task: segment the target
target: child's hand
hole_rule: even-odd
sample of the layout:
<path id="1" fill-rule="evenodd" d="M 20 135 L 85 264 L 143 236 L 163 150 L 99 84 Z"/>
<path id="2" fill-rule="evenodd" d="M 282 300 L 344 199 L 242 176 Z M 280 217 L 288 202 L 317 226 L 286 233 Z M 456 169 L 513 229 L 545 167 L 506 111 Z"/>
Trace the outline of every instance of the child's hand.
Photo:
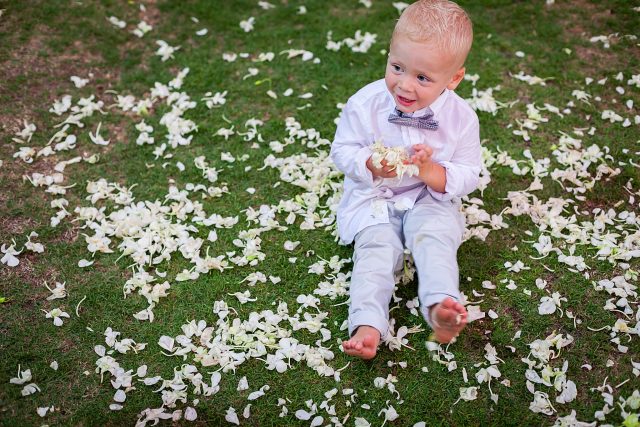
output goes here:
<path id="1" fill-rule="evenodd" d="M 424 144 L 417 144 L 412 146 L 414 153 L 410 158 L 410 162 L 418 166 L 421 172 L 423 168 L 428 167 L 432 163 L 431 158 L 433 152 L 432 148 Z"/>
<path id="2" fill-rule="evenodd" d="M 409 162 L 417 166 L 419 170 L 417 177 L 426 183 L 433 186 L 434 184 L 431 179 L 433 176 L 433 172 L 437 165 L 432 159 L 433 149 L 425 144 L 417 144 L 412 146 L 414 153 L 410 158 Z"/>
<path id="3" fill-rule="evenodd" d="M 374 178 L 378 177 L 385 178 L 393 178 L 397 176 L 395 168 L 389 166 L 386 160 L 381 161 L 382 168 L 378 169 L 373 164 L 370 156 L 366 163 L 367 168 L 371 171 Z"/>

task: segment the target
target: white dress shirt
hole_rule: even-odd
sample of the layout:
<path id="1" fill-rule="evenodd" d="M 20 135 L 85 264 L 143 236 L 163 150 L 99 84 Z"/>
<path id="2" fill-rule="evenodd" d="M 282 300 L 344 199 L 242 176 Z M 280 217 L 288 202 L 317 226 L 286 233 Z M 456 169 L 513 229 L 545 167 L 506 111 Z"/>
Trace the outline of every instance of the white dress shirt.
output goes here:
<path id="1" fill-rule="evenodd" d="M 337 213 L 338 230 L 341 241 L 346 244 L 351 243 L 358 232 L 371 225 L 389 222 L 387 206 L 388 201 L 394 202 L 398 209 L 411 209 L 426 186 L 419 178 L 405 176 L 400 180 L 396 178 L 374 178 L 365 163 L 372 153 L 370 146 L 376 142 L 381 142 L 386 146 L 404 146 L 411 154 L 411 145 L 424 143 L 433 149 L 432 159 L 446 169 L 446 180 L 445 193 L 440 193 L 427 186 L 430 195 L 436 200 L 447 201 L 467 195 L 476 189 L 481 169 L 481 154 L 478 118 L 472 108 L 454 92 L 447 89 L 428 107 L 415 112 L 415 116 L 423 116 L 429 107 L 439 123 L 438 130 L 429 130 L 389 123 L 388 117 L 395 107 L 395 103 L 385 84 L 384 78 L 367 85 L 350 98 L 342 112 L 331 150 L 331 158 L 339 169 L 345 174 L 344 191 Z"/>

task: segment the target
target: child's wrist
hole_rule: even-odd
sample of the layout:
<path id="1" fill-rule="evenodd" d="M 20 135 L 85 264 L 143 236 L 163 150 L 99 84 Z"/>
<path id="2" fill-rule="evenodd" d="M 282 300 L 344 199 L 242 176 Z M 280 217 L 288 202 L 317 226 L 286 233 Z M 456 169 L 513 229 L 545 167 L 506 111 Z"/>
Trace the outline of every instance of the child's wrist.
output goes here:
<path id="1" fill-rule="evenodd" d="M 421 167 L 420 166 L 419 173 L 419 177 L 426 185 L 428 182 L 428 178 L 432 175 L 433 167 L 433 162 L 429 161 Z"/>

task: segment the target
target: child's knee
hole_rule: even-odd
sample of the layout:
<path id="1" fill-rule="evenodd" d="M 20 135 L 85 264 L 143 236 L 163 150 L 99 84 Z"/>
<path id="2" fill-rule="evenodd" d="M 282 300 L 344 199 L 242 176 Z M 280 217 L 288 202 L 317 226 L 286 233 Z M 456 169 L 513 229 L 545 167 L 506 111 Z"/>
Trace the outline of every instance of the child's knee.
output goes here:
<path id="1" fill-rule="evenodd" d="M 356 262 L 369 259 L 376 263 L 388 264 L 392 266 L 396 266 L 403 255 L 404 247 L 398 236 L 392 235 L 388 235 L 385 233 L 369 233 L 359 238 L 355 247 L 354 254 L 354 262 Z"/>

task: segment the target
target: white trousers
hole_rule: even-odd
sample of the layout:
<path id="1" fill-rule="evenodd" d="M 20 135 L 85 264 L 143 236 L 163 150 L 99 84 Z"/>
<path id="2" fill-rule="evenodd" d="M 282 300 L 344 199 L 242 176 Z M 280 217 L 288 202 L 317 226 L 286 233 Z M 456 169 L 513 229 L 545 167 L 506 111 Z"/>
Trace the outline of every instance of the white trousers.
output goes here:
<path id="1" fill-rule="evenodd" d="M 411 252 L 416 266 L 418 278 L 418 294 L 421 312 L 429 324 L 429 307 L 451 297 L 455 300 L 460 300 L 459 285 L 459 273 L 457 261 L 457 251 L 461 243 L 465 225 L 459 202 L 434 200 L 425 190 L 424 196 L 418 200 L 412 209 L 405 211 L 396 210 L 392 203 L 387 204 L 389 212 L 389 223 L 370 226 L 359 232 L 355 238 L 354 263 L 350 286 L 349 331 L 350 337 L 359 326 L 366 325 L 376 328 L 384 339 L 388 331 L 389 305 L 395 285 L 395 272 L 402 268 L 403 254 L 405 245 Z"/>

